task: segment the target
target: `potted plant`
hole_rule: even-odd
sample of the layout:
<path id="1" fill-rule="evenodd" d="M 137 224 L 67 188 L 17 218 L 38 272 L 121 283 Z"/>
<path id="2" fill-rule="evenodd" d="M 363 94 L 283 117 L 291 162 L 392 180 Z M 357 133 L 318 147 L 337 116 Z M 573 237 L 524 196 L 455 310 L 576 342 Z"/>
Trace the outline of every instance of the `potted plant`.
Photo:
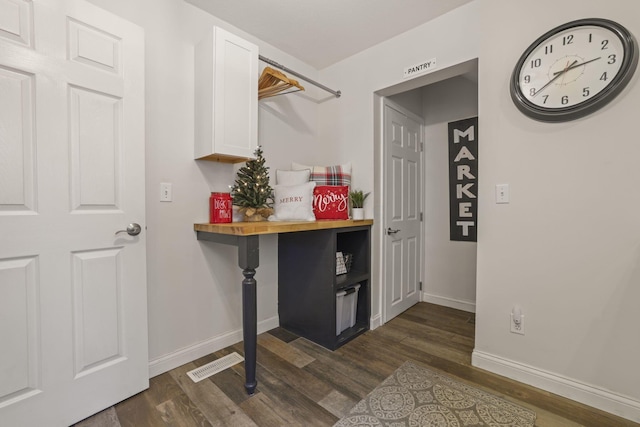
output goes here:
<path id="1" fill-rule="evenodd" d="M 364 202 L 370 193 L 365 193 L 360 190 L 354 190 L 349 193 L 349 198 L 351 203 L 352 211 L 352 219 L 356 220 L 360 220 L 364 219 Z"/>

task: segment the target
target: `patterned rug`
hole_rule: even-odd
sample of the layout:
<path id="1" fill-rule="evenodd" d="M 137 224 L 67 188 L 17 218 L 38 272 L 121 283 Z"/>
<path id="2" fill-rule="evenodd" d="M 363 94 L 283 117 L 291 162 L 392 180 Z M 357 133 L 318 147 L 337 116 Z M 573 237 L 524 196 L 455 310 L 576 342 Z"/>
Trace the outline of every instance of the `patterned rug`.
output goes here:
<path id="1" fill-rule="evenodd" d="M 337 422 L 334 427 L 373 426 L 394 427 L 459 427 L 478 426 L 501 427 L 505 426 L 522 427 L 533 427 L 537 415 L 529 410 L 468 385 L 410 362 L 405 362 L 402 366 L 354 407 L 349 414 Z"/>

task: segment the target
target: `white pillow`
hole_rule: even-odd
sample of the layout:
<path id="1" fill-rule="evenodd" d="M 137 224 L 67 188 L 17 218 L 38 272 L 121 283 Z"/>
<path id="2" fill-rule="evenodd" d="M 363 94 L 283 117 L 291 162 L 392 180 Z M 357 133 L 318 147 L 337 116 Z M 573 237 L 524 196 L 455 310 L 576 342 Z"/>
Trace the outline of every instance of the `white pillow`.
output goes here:
<path id="1" fill-rule="evenodd" d="M 296 185 L 303 184 L 309 181 L 311 170 L 309 169 L 304 169 L 302 170 L 276 170 L 276 184 L 281 185 Z"/>
<path id="2" fill-rule="evenodd" d="M 308 182 L 303 184 L 290 186 L 284 185 L 274 185 L 274 206 L 275 214 L 269 217 L 269 221 L 315 221 L 315 217 L 312 206 L 313 198 L 313 190 L 316 184 L 315 182 Z"/>

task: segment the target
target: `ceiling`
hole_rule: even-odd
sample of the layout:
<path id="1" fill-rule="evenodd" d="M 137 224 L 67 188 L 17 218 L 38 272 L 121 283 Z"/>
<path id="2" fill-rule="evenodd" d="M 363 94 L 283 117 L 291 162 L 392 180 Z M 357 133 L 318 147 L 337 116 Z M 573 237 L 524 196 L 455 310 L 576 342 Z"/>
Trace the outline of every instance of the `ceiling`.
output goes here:
<path id="1" fill-rule="evenodd" d="M 210 13 L 218 18 L 303 61 L 317 69 L 322 69 L 352 55 L 409 30 L 473 0 L 185 0 Z"/>

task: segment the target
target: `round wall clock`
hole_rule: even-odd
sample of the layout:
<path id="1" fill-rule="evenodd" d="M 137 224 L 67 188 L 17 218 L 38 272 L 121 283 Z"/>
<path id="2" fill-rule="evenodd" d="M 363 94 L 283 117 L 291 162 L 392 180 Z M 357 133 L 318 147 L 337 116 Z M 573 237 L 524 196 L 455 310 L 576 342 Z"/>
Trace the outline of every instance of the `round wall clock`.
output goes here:
<path id="1" fill-rule="evenodd" d="M 633 35 L 618 23 L 604 19 L 592 18 L 573 21 L 554 28 L 540 37 L 529 46 L 520 58 L 513 71 L 510 85 L 511 97 L 520 111 L 537 120 L 552 122 L 573 120 L 592 113 L 609 102 L 620 93 L 630 80 L 638 64 L 638 45 Z"/>

